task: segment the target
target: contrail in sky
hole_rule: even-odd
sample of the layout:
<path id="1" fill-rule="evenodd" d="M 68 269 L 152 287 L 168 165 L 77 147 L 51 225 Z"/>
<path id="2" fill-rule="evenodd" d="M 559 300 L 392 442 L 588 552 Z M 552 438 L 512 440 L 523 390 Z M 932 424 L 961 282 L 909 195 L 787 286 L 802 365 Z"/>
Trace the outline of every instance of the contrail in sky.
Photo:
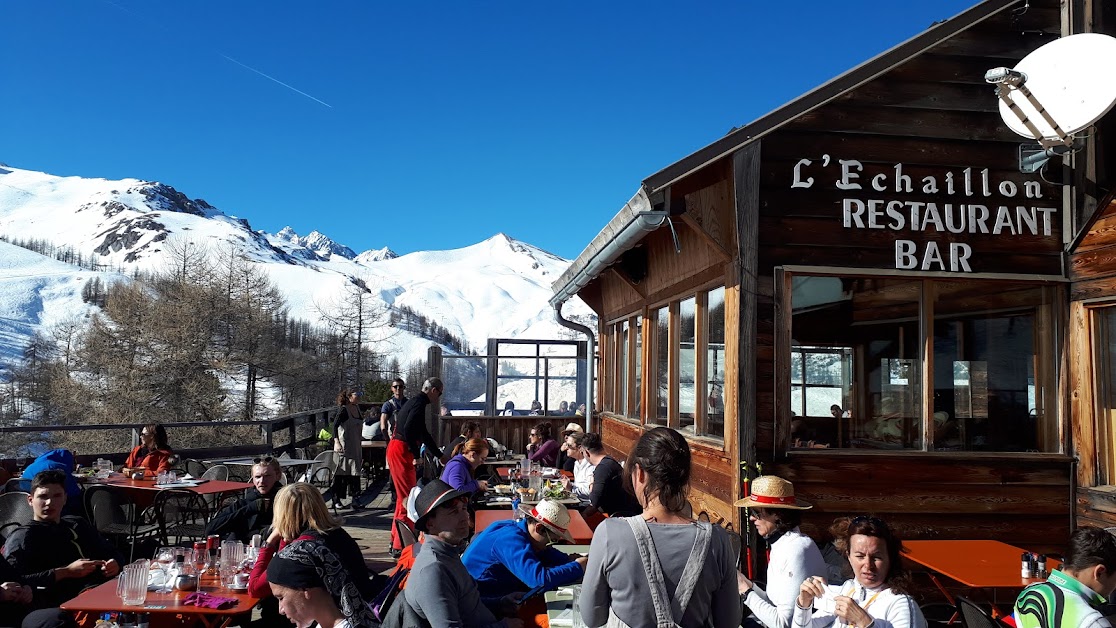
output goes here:
<path id="1" fill-rule="evenodd" d="M 321 100 L 286 83 L 222 53 L 217 52 L 224 58 L 266 78 L 297 93 L 313 100 L 327 107 L 332 108 L 332 105 Z"/>
<path id="2" fill-rule="evenodd" d="M 326 102 L 294 87 L 286 83 L 225 54 L 211 47 L 212 51 L 224 58 L 236 64 L 301 95 L 332 109 L 334 107 Z M 112 0 L 101 0 L 104 2 L 145 22 L 150 26 L 164 31 L 170 33 L 171 31 L 161 24 L 153 22 L 145 16 L 139 14 L 127 7 L 123 6 Z"/>

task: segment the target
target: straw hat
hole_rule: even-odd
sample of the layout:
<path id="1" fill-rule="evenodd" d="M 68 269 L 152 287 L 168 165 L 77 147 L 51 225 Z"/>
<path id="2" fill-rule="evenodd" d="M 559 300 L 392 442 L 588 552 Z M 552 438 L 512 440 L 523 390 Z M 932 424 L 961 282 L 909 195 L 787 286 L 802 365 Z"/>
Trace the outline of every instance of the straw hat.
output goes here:
<path id="1" fill-rule="evenodd" d="M 572 432 L 584 433 L 584 429 L 577 423 L 571 422 L 564 428 L 564 433 L 568 434 Z"/>
<path id="2" fill-rule="evenodd" d="M 553 500 L 543 499 L 532 507 L 525 504 L 520 504 L 520 510 L 529 517 L 540 523 L 553 532 L 571 543 L 575 542 L 568 530 L 570 519 L 569 512 L 565 506 Z"/>
<path id="3" fill-rule="evenodd" d="M 767 475 L 758 477 L 750 482 L 751 495 L 735 502 L 735 506 L 739 507 L 762 508 L 776 508 L 802 510 L 813 508 L 810 504 L 796 500 L 792 483 L 776 476 Z"/>

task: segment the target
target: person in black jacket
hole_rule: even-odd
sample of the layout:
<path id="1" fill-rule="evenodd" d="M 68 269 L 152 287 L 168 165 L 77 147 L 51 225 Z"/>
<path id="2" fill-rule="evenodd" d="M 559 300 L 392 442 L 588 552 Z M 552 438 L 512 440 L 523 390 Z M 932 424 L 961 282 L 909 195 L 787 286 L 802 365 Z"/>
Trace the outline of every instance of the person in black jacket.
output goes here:
<path id="1" fill-rule="evenodd" d="M 31 610 L 37 608 L 33 588 L 23 583 L 20 575 L 4 558 L 0 557 L 0 628 L 70 628 L 76 625 L 68 613 L 56 607 Z"/>
<path id="2" fill-rule="evenodd" d="M 591 505 L 583 511 L 583 516 L 591 516 L 603 511 L 610 516 L 633 516 L 643 511 L 636 498 L 625 486 L 622 466 L 614 459 L 606 454 L 599 434 L 588 433 L 583 437 L 582 444 L 591 463 L 595 465 L 592 486 L 589 499 Z"/>
<path id="3" fill-rule="evenodd" d="M 57 469 L 38 473 L 32 481 L 30 500 L 35 520 L 13 532 L 4 545 L 3 555 L 21 577 L 24 584 L 44 588 L 43 605 L 56 606 L 71 599 L 88 586 L 102 583 L 116 576 L 119 572 L 123 557 L 85 520 L 75 517 L 62 517 L 61 513 L 66 504 L 65 474 Z"/>
<path id="4" fill-rule="evenodd" d="M 410 492 L 417 484 L 415 460 L 421 458 L 420 447 L 425 444 L 429 453 L 439 459 L 443 454 L 426 426 L 426 414 L 431 403 L 437 408 L 444 389 L 443 381 L 438 378 L 429 378 L 424 382 L 421 393 L 407 401 L 397 414 L 397 425 L 392 439 L 388 444 L 386 455 L 390 474 L 396 495 L 394 518 L 402 521 L 409 525 L 413 525 L 407 517 L 406 503 Z M 390 553 L 397 558 L 402 548 L 401 541 L 393 524 Z"/>
<path id="5" fill-rule="evenodd" d="M 223 540 L 236 540 L 248 543 L 254 534 L 261 533 L 272 524 L 274 499 L 281 486 L 280 481 L 282 473 L 278 460 L 270 456 L 256 458 L 252 471 L 253 487 L 246 490 L 244 496 L 220 510 L 206 526 L 206 535 L 216 534 L 221 536 Z"/>

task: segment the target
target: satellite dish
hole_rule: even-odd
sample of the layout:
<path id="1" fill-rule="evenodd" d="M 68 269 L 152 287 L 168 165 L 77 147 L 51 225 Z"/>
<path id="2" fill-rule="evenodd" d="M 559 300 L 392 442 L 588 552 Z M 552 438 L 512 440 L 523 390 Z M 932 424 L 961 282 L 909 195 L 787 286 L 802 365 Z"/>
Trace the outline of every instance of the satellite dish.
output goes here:
<path id="1" fill-rule="evenodd" d="M 1028 55 L 1012 70 L 1001 68 L 990 71 L 985 80 L 1011 86 L 1016 89 L 1004 90 L 999 103 L 1000 114 L 1007 126 L 1019 135 L 1039 141 L 1046 146 L 1054 141 L 1068 145 L 1068 137 L 1092 125 L 1112 109 L 1116 101 L 1116 82 L 1108 73 L 1116 64 L 1116 38 L 1096 33 L 1084 33 L 1061 38 L 1039 48 Z"/>

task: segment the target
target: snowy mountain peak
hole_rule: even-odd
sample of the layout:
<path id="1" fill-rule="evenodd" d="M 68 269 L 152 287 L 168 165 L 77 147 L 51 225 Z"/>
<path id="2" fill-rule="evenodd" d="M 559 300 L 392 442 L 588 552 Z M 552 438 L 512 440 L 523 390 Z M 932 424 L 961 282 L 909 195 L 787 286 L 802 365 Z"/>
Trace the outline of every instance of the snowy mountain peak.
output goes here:
<path id="1" fill-rule="evenodd" d="M 354 258 L 354 261 L 363 264 L 388 260 L 394 259 L 399 256 L 387 246 L 380 249 L 372 249 L 362 252 Z"/>
<path id="2" fill-rule="evenodd" d="M 351 260 L 357 257 L 356 253 L 348 247 L 334 241 L 327 236 L 316 230 L 304 237 L 299 236 L 290 226 L 286 226 L 274 235 L 281 240 L 287 242 L 296 247 L 304 248 L 314 256 L 302 255 L 292 250 L 293 254 L 309 259 L 318 259 L 327 262 L 332 254 Z"/>

